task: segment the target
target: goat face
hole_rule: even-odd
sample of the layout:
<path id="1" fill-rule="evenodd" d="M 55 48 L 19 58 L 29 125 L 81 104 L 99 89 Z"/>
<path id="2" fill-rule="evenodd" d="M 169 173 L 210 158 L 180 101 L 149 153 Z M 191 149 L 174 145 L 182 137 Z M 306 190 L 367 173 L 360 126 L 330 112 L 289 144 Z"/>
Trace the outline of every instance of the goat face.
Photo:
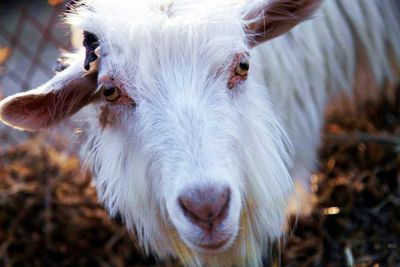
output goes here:
<path id="1" fill-rule="evenodd" d="M 171 222 L 187 246 L 199 252 L 216 252 L 224 250 L 232 244 L 238 232 L 245 178 L 242 143 L 247 129 L 239 102 L 245 89 L 244 79 L 233 70 L 248 61 L 247 51 L 243 41 L 232 47 L 215 47 L 214 43 L 222 43 L 218 36 L 222 35 L 222 30 L 214 36 L 209 33 L 214 25 L 184 25 L 180 22 L 153 28 L 148 27 L 144 34 L 133 32 L 132 37 L 141 41 L 123 40 L 133 46 L 115 48 L 120 44 L 108 39 L 100 39 L 98 82 L 103 94 L 115 89 L 119 97 L 115 100 L 107 102 L 107 96 L 102 96 L 109 117 L 108 124 L 100 126 L 96 123 L 90 132 L 96 146 L 88 146 L 91 165 L 95 167 L 99 194 L 112 213 L 120 212 L 127 223 L 135 226 L 142 240 L 156 240 L 162 222 Z M 240 31 L 236 31 L 237 36 L 229 36 L 232 43 L 240 38 Z M 106 38 L 107 31 L 98 35 Z"/>
<path id="2" fill-rule="evenodd" d="M 76 9 L 78 13 L 71 15 L 71 21 L 85 30 L 86 58 L 79 56 L 76 62 L 40 88 L 10 97 L 1 103 L 0 116 L 4 122 L 17 128 L 36 130 L 56 123 L 88 104 L 98 109 L 98 114 L 89 120 L 90 128 L 83 154 L 95 177 L 99 196 L 112 215 L 120 214 L 129 228 L 135 232 L 144 249 L 160 256 L 175 255 L 188 265 L 203 264 L 259 264 L 268 240 L 281 236 L 287 198 L 292 188 L 290 173 L 291 158 L 289 142 L 279 122 L 280 118 L 270 102 L 267 90 L 258 84 L 252 73 L 251 48 L 286 31 L 308 15 L 316 8 L 318 1 L 280 1 L 258 5 L 230 3 L 213 4 L 210 10 L 210 1 L 176 2 L 165 7 L 145 1 L 138 3 L 121 0 L 121 7 L 110 1 L 90 1 Z"/>

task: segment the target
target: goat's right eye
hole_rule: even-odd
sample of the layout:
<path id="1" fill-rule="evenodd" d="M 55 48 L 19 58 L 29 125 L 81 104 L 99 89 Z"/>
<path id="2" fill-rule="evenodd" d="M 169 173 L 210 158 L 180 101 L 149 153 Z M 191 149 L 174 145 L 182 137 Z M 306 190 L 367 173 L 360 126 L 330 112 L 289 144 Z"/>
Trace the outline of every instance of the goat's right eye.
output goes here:
<path id="1" fill-rule="evenodd" d="M 111 87 L 104 86 L 102 89 L 102 92 L 105 98 L 108 102 L 114 102 L 119 99 L 121 95 L 121 90 L 116 87 L 111 86 Z"/>

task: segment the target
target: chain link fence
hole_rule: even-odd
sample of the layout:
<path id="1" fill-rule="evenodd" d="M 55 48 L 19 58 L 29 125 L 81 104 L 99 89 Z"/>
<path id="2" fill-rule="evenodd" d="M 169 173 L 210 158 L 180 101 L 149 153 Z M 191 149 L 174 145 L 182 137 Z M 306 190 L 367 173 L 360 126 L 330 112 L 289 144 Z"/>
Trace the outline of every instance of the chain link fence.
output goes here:
<path id="1" fill-rule="evenodd" d="M 70 31 L 67 25 L 62 23 L 62 15 L 65 9 L 66 1 L 43 0 L 31 1 L 26 1 L 1 1 L 0 6 L 0 84 L 3 95 L 8 95 L 27 90 L 36 87 L 47 80 L 54 75 L 54 67 L 60 51 L 72 49 L 69 34 Z"/>
<path id="2" fill-rule="evenodd" d="M 59 56 L 63 51 L 72 51 L 71 36 L 71 31 L 68 25 L 63 23 L 62 17 L 69 1 L 57 0 L 0 0 L 0 99 L 7 96 L 37 87 L 50 79 L 55 74 L 54 70 Z M 16 131 L 0 123 L 0 138 L 1 142 L 0 147 L 4 147 L 18 143 L 31 134 Z"/>

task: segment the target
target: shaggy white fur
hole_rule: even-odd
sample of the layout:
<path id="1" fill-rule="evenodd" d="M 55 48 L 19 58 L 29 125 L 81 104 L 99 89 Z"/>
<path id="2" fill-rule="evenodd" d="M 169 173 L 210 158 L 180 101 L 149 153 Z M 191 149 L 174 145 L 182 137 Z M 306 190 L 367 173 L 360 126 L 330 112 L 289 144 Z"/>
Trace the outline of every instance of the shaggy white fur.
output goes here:
<path id="1" fill-rule="evenodd" d="M 255 0 L 173 0 L 169 1 L 151 0 L 86 0 L 80 2 L 68 17 L 68 23 L 94 34 L 99 38 L 98 65 L 98 86 L 92 90 L 96 96 L 110 80 L 119 84 L 127 101 L 112 105 L 103 99 L 80 101 L 79 106 L 91 103 L 90 107 L 96 110 L 87 120 L 88 139 L 81 153 L 94 176 L 99 197 L 112 216 L 120 214 L 127 226 L 135 235 L 146 253 L 152 253 L 161 258 L 176 257 L 187 266 L 261 266 L 263 257 L 268 256 L 269 244 L 284 235 L 285 215 L 288 200 L 293 191 L 293 176 L 306 181 L 313 170 L 324 108 L 330 97 L 339 90 L 350 90 L 353 84 L 357 45 L 365 46 L 376 80 L 381 84 L 393 77 L 388 59 L 388 45 L 392 46 L 398 61 L 400 61 L 400 24 L 396 0 L 346 0 L 324 1 L 320 12 L 287 34 L 250 49 L 249 44 L 253 37 L 246 27 L 264 15 L 263 10 L 282 0 L 267 1 Z M 227 186 L 231 189 L 231 198 L 226 219 L 219 229 L 219 238 L 229 237 L 229 241 L 220 249 L 212 251 L 202 249 L 196 244 L 204 237 L 204 232 L 186 218 L 176 200 L 182 192 L 209 185 L 217 188 Z M 29 93 L 6 99 L 0 105 L 0 118 L 10 125 L 22 128 L 27 120 L 32 126 L 39 118 L 32 118 L 24 103 Z M 83 57 L 79 55 L 76 63 L 44 86 L 32 92 L 46 108 L 40 115 L 53 110 L 41 96 L 73 86 L 63 76 L 82 77 Z M 249 56 L 250 70 L 247 81 L 235 83 L 230 90 L 227 86 L 236 58 Z M 70 103 L 65 96 L 61 103 L 66 105 Z M 43 120 L 42 125 L 53 121 Z M 251 18 L 252 13 L 260 15 Z"/>

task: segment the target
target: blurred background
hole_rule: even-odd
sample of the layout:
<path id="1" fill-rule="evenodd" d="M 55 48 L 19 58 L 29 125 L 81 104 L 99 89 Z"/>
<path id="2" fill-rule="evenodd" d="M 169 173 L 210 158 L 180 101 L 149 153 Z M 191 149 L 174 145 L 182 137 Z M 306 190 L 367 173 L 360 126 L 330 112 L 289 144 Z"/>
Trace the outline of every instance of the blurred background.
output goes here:
<path id="1" fill-rule="evenodd" d="M 386 84 L 383 93 L 355 102 L 343 95 L 327 110 L 318 170 L 312 177 L 311 195 L 315 205 L 309 216 L 291 219 L 291 233 L 287 236 L 286 245 L 277 244 L 274 251 L 274 259 L 264 264 L 276 266 L 400 266 L 400 189 L 399 185 L 400 147 L 400 94 L 398 84 Z M 130 237 L 118 219 L 110 219 L 97 200 L 96 193 L 89 174 L 81 171 L 79 161 L 70 142 L 73 132 L 52 130 L 38 134 L 18 132 L 0 124 L 0 266 L 154 266 L 156 261 L 151 257 L 143 257 L 137 249 L 134 238 Z M 0 98 L 36 87 L 52 77 L 60 52 L 74 50 L 71 38 L 71 29 L 62 23 L 62 15 L 69 1 L 57 0 L 14 1 L 0 0 Z M 157 265 L 176 266 L 174 261 Z"/>
<path id="2" fill-rule="evenodd" d="M 56 60 L 62 50 L 72 50 L 69 28 L 60 21 L 61 15 L 65 8 L 63 1 L 37 1 L 2 1 L 0 5 L 0 18 L 2 23 L 0 25 L 0 41 L 2 52 L 2 70 L 1 83 L 5 94 L 9 95 L 20 91 L 29 89 L 37 86 L 53 76 Z"/>
<path id="3" fill-rule="evenodd" d="M 70 30 L 60 19 L 65 9 L 67 1 L 57 0 L 14 0 L 2 0 L 0 3 L 0 91 L 3 96 L 6 96 L 34 88 L 45 82 L 54 75 L 54 70 L 56 65 L 57 59 L 62 51 L 72 51 L 72 46 Z M 3 131 L 3 140 L 7 137 L 6 144 L 15 143 L 23 139 L 25 135 L 16 131 L 7 134 Z M 5 128 L 2 124 L 0 128 Z"/>

